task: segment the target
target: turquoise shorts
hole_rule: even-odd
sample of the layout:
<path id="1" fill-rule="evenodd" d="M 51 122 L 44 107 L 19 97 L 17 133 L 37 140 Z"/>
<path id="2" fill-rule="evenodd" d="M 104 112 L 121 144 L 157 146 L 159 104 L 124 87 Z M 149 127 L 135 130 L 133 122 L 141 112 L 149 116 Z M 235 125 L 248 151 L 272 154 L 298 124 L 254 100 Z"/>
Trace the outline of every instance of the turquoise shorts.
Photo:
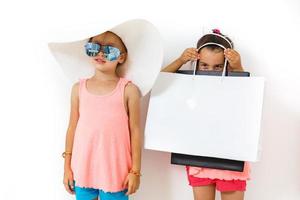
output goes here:
<path id="1" fill-rule="evenodd" d="M 127 189 L 119 192 L 104 192 L 104 191 L 100 189 L 88 188 L 77 187 L 74 181 L 75 187 L 75 192 L 76 200 L 93 200 L 99 197 L 100 197 L 101 200 L 128 200 L 128 196 L 126 195 Z"/>

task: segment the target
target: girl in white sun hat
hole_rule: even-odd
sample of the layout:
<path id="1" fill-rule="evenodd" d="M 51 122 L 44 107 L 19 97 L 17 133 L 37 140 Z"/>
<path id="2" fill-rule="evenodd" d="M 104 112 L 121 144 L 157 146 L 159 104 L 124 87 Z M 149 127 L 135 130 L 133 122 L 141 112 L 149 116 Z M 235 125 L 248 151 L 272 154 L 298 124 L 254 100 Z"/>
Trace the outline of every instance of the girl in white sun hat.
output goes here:
<path id="1" fill-rule="evenodd" d="M 94 72 L 91 77 L 83 78 L 73 85 L 71 96 L 71 109 L 69 125 L 67 132 L 65 151 L 62 155 L 65 159 L 64 174 L 64 181 L 65 189 L 72 194 L 76 193 L 76 200 L 90 200 L 99 198 L 103 200 L 127 200 L 129 195 L 135 193 L 139 187 L 141 172 L 141 140 L 140 117 L 140 97 L 148 92 L 160 70 L 162 59 L 162 47 L 159 34 L 151 23 L 141 20 L 131 20 L 102 33 L 82 41 L 62 44 L 50 44 L 50 49 L 60 64 L 64 67 L 70 65 L 72 58 L 85 57 L 79 63 L 94 66 Z M 152 52 L 154 45 L 156 50 Z"/>

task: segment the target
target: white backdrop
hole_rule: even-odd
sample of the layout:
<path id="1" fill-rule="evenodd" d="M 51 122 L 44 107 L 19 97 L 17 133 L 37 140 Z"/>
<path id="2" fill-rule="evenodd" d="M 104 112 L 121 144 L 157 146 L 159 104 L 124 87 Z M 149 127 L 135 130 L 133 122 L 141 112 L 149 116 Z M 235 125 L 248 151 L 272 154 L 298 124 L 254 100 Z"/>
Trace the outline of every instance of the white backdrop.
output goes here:
<path id="1" fill-rule="evenodd" d="M 265 76 L 266 80 L 262 127 L 262 139 L 263 149 L 260 162 L 252 165 L 252 180 L 248 183 L 247 200 L 295 200 L 300 198 L 300 71 L 299 57 L 300 33 L 300 4 L 299 0 L 247 1 L 198 1 L 127 1 L 69 1 L 49 0 L 41 1 L 29 0 L 27 1 L 8 1 L 0 3 L 1 44 L 0 87 L 1 94 L 0 103 L 0 156 L 1 160 L 0 171 L 0 199 L 73 199 L 75 198 L 65 192 L 62 184 L 63 168 L 63 160 L 60 155 L 64 149 L 65 135 L 69 113 L 70 83 L 49 53 L 46 43 L 54 30 L 83 25 L 100 20 L 109 20 L 114 24 L 133 18 L 143 18 L 152 22 L 161 31 L 165 47 L 165 64 L 176 58 L 187 47 L 193 46 L 202 32 L 202 27 L 213 28 L 217 27 L 232 37 L 241 55 L 246 70 L 251 71 L 253 75 Z M 142 183 L 139 192 L 131 199 L 140 200 L 171 200 L 192 199 L 191 189 L 187 184 L 184 167 L 170 165 L 170 154 L 144 150 L 143 155 Z M 147 96 L 143 103 L 144 117 L 147 109 Z"/>

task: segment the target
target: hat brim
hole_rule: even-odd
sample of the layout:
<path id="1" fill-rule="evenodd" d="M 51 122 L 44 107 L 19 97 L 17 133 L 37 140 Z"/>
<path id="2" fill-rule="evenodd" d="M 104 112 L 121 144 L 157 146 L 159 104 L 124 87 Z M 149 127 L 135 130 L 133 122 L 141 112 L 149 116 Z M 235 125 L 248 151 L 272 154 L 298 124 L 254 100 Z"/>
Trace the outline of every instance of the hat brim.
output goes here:
<path id="1" fill-rule="evenodd" d="M 89 57 L 85 54 L 84 45 L 90 37 L 103 33 L 103 32 L 110 31 L 118 35 L 124 43 L 128 51 L 126 62 L 119 66 L 117 71 L 119 75 L 128 79 L 138 86 L 143 96 L 147 94 L 151 89 L 161 69 L 163 58 L 163 46 L 160 34 L 153 24 L 145 20 L 139 19 L 130 20 L 113 27 L 114 28 L 108 28 L 107 24 L 96 24 L 84 30 L 86 34 L 81 31 L 79 33 L 80 39 L 69 42 L 64 42 L 64 41 L 48 43 L 49 49 L 63 70 L 65 74 L 72 82 L 76 82 L 80 78 L 90 76 L 93 74 L 94 69 Z M 77 34 L 73 32 L 69 34 Z M 96 33 L 95 30 L 99 30 Z"/>

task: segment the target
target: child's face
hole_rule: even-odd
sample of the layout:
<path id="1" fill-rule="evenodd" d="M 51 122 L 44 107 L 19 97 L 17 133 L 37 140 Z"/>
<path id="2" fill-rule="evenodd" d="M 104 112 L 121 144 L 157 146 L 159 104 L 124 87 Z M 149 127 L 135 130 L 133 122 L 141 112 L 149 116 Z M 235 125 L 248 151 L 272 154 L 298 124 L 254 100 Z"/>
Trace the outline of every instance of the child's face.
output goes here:
<path id="1" fill-rule="evenodd" d="M 126 50 L 121 40 L 118 36 L 113 33 L 109 32 L 104 33 L 96 36 L 92 38 L 91 42 L 94 43 L 100 44 L 101 46 L 104 45 L 109 45 L 117 48 L 120 50 L 121 54 L 116 60 L 112 61 L 106 60 L 103 51 L 100 51 L 95 57 L 91 57 L 92 61 L 96 68 L 102 71 L 106 71 L 115 70 L 116 66 L 120 63 L 124 62 L 126 58 Z"/>
<path id="2" fill-rule="evenodd" d="M 198 70 L 207 71 L 222 71 L 224 66 L 224 61 L 225 57 L 224 56 L 224 52 L 221 50 L 217 49 L 213 50 L 205 47 L 204 48 L 200 50 L 199 57 L 199 61 Z"/>

